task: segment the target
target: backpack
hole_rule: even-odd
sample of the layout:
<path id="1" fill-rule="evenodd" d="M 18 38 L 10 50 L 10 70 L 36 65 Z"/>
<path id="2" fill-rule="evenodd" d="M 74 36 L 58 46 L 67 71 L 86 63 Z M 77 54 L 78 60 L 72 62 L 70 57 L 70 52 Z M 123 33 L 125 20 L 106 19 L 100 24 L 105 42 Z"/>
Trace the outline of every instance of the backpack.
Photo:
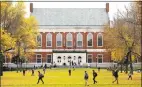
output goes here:
<path id="1" fill-rule="evenodd" d="M 85 74 L 85 79 L 88 79 L 88 74 Z"/>
<path id="2" fill-rule="evenodd" d="M 97 75 L 96 71 L 95 73 L 94 71 L 93 76 L 96 77 Z"/>
<path id="3" fill-rule="evenodd" d="M 95 76 L 97 76 L 97 73 L 95 71 Z"/>
<path id="4" fill-rule="evenodd" d="M 42 74 L 40 74 L 40 77 L 43 78 L 45 76 Z"/>

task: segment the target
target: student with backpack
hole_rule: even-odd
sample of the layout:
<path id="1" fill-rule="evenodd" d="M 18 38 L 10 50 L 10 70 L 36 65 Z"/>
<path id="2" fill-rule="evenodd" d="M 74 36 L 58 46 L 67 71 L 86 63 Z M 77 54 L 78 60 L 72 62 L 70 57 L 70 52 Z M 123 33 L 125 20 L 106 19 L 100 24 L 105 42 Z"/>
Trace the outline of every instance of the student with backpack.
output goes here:
<path id="1" fill-rule="evenodd" d="M 85 86 L 89 86 L 88 83 L 88 79 L 89 77 L 87 71 L 85 71 L 84 79 L 85 81 Z"/>
<path id="2" fill-rule="evenodd" d="M 97 77 L 97 72 L 96 74 L 95 70 L 93 70 L 93 78 L 94 84 L 98 82 L 94 79 Z"/>
<path id="3" fill-rule="evenodd" d="M 38 72 L 38 78 L 39 76 L 38 80 L 37 84 L 38 84 L 40 80 L 41 80 L 44 85 L 43 77 L 45 76 L 41 73 L 40 72 L 39 70 Z"/>
<path id="4" fill-rule="evenodd" d="M 112 82 L 113 84 L 116 80 L 118 85 L 118 70 L 116 69 L 117 70 L 113 70 L 113 75 L 115 78 L 116 79 Z"/>

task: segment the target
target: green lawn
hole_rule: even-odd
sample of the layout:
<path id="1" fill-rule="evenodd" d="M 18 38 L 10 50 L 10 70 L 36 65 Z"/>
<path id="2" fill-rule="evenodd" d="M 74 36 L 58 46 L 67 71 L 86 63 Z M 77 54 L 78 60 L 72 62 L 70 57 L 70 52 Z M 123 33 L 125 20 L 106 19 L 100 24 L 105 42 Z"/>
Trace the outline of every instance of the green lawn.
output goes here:
<path id="1" fill-rule="evenodd" d="M 89 87 L 141 87 L 141 73 L 134 72 L 133 79 L 134 80 L 127 80 L 128 76 L 127 74 L 119 72 L 119 84 L 113 83 L 112 82 L 114 79 L 113 75 L 112 77 L 112 72 L 108 71 L 104 69 L 103 69 L 99 72 L 96 70 L 95 70 L 98 74 L 97 78 L 95 79 L 99 82 L 96 84 L 91 84 L 93 83 L 92 76 L 92 69 L 88 68 L 79 68 L 74 71 L 72 71 L 72 76 L 68 76 L 68 69 L 47 69 L 46 72 L 45 77 L 43 79 L 45 83 L 46 84 L 42 84 L 42 82 L 38 83 L 40 84 L 36 84 L 37 82 L 38 76 L 37 69 L 35 72 L 35 76 L 31 76 L 31 71 L 27 71 L 26 74 L 26 76 L 22 76 L 22 72 L 16 73 L 16 71 L 8 72 L 4 72 L 4 76 L 0 79 L 2 79 L 2 87 L 85 87 L 84 84 L 84 71 L 86 70 L 88 72 L 89 76 Z M 43 71 L 41 70 L 40 70 L 41 72 Z"/>

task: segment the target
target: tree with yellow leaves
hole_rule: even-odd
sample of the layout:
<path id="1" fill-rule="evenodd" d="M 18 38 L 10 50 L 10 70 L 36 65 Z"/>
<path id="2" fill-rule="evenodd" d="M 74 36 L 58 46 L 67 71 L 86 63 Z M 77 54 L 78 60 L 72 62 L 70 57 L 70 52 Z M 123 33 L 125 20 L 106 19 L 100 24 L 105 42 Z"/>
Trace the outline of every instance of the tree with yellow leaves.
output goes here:
<path id="1" fill-rule="evenodd" d="M 1 36 L 2 36 L 2 41 L 1 39 L 2 44 L 2 48 L 3 52 L 7 52 L 10 53 L 9 50 L 13 50 L 12 51 L 14 54 L 16 56 L 12 58 L 16 58 L 17 68 L 19 63 L 21 64 L 26 61 L 21 61 L 23 60 L 27 60 L 31 57 L 33 53 L 29 51 L 37 46 L 36 41 L 36 37 L 38 33 L 38 29 L 37 24 L 38 26 L 36 19 L 32 16 L 28 17 L 30 18 L 25 18 L 25 6 L 23 2 L 18 2 L 15 4 L 14 4 L 11 2 L 1 2 L 1 20 L 0 25 L 1 23 L 2 32 L 3 32 Z"/>
<path id="2" fill-rule="evenodd" d="M 138 20 L 137 17 L 139 15 L 134 9 L 135 3 L 131 3 L 130 7 L 125 7 L 125 12 L 122 12 L 118 10 L 117 16 L 118 17 L 114 19 L 114 22 L 113 27 L 106 26 L 104 29 L 104 44 L 107 50 L 108 48 L 109 52 L 110 50 L 112 54 L 112 59 L 118 61 L 118 62 L 122 60 L 123 60 L 125 64 L 126 62 L 126 74 L 128 69 L 128 64 L 130 64 L 130 68 L 132 73 L 133 73 L 133 69 L 132 62 L 133 64 L 132 58 L 132 56 L 134 61 L 137 58 L 141 59 L 140 58 L 140 48 L 141 32 L 141 28 L 140 30 L 141 25 L 136 21 Z M 140 59 L 139 61 L 141 61 Z"/>

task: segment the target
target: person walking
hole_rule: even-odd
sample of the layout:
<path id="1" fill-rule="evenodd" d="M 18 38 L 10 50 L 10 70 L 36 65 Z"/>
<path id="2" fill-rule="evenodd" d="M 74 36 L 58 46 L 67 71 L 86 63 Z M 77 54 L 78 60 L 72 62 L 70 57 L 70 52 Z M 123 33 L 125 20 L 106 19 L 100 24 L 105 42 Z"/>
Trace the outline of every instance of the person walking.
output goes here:
<path id="1" fill-rule="evenodd" d="M 85 86 L 89 86 L 88 83 L 89 76 L 86 70 L 85 73 L 84 78 L 85 82 Z"/>
<path id="2" fill-rule="evenodd" d="M 116 80 L 118 85 L 118 70 L 116 68 L 115 72 L 113 69 L 113 75 L 115 78 L 116 79 L 112 82 L 113 84 Z"/>
<path id="3" fill-rule="evenodd" d="M 69 72 L 69 76 L 71 76 L 71 69 L 69 69 L 68 72 Z"/>
<path id="4" fill-rule="evenodd" d="M 39 70 L 38 72 L 38 78 L 39 76 L 38 80 L 37 84 L 38 84 L 40 80 L 41 80 L 44 85 L 43 77 L 44 79 L 44 75 L 42 73 L 41 74 Z"/>
<path id="5" fill-rule="evenodd" d="M 100 72 L 100 67 L 98 67 L 98 72 Z"/>
<path id="6" fill-rule="evenodd" d="M 94 79 L 97 77 L 97 72 L 96 74 L 95 70 L 93 70 L 93 78 L 94 84 L 98 82 Z"/>
<path id="7" fill-rule="evenodd" d="M 32 73 L 31 76 L 34 76 L 34 69 L 32 69 Z"/>
<path id="8" fill-rule="evenodd" d="M 44 66 L 43 70 L 44 75 L 45 74 L 46 68 Z"/>
<path id="9" fill-rule="evenodd" d="M 25 76 L 26 70 L 24 68 L 23 72 L 23 76 Z"/>
<path id="10" fill-rule="evenodd" d="M 131 79 L 132 81 L 132 75 L 131 71 L 128 75 L 128 80 Z"/>

